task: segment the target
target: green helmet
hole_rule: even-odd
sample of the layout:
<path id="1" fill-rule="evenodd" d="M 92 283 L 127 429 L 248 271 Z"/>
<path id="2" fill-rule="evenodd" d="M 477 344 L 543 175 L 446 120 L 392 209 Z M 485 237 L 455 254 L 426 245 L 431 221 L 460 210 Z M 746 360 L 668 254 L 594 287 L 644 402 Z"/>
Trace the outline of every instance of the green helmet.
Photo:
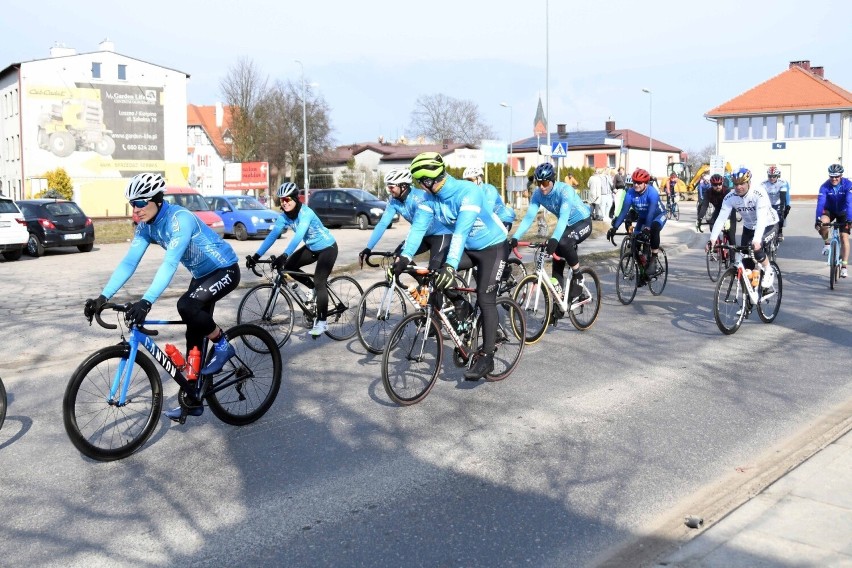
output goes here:
<path id="1" fill-rule="evenodd" d="M 414 179 L 419 180 L 425 178 L 432 179 L 436 179 L 445 173 L 445 165 L 441 154 L 434 152 L 425 152 L 416 156 L 412 162 L 409 168 Z"/>

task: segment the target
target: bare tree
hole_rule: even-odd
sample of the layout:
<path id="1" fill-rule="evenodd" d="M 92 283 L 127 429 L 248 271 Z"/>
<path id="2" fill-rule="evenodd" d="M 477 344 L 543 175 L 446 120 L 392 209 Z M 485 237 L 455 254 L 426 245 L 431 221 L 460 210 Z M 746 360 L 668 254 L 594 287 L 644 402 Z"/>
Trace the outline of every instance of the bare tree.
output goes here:
<path id="1" fill-rule="evenodd" d="M 457 142 L 480 145 L 481 140 L 494 138 L 494 133 L 491 127 L 483 122 L 477 105 L 471 101 L 457 99 L 441 94 L 419 96 L 415 103 L 415 108 L 411 115 L 411 130 L 417 135 L 421 135 L 436 141 L 447 139 Z"/>
<path id="2" fill-rule="evenodd" d="M 220 82 L 220 87 L 226 104 L 232 108 L 231 135 L 234 141 L 234 160 L 238 162 L 254 161 L 260 158 L 259 152 L 265 136 L 268 90 L 267 86 L 268 78 L 262 76 L 253 61 L 242 57 Z"/>
<path id="3" fill-rule="evenodd" d="M 702 164 L 707 164 L 710 162 L 710 158 L 715 154 L 715 146 L 711 144 L 706 146 L 700 151 L 687 150 L 687 162 L 691 168 L 691 172 L 696 172 Z"/>

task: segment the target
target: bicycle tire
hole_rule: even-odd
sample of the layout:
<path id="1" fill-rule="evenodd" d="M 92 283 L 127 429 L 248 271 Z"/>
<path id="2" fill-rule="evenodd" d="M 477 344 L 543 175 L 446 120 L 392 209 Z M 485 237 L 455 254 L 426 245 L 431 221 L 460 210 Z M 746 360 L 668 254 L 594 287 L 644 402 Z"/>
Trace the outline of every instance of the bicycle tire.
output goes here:
<path id="1" fill-rule="evenodd" d="M 616 290 L 617 296 L 620 302 L 625 305 L 629 305 L 635 297 L 638 287 L 638 273 L 635 259 L 632 254 L 620 259 L 616 274 Z"/>
<path id="2" fill-rule="evenodd" d="M 408 406 L 419 402 L 426 397 L 435 384 L 443 359 L 443 343 L 440 326 L 435 319 L 431 319 L 429 331 L 425 325 L 427 317 L 424 312 L 415 312 L 404 317 L 392 332 L 382 358 L 382 380 L 384 388 L 389 398 L 399 405 Z"/>
<path id="3" fill-rule="evenodd" d="M 275 291 L 273 284 L 265 283 L 253 287 L 243 297 L 238 307 L 237 314 L 237 324 L 255 324 L 266 330 L 273 338 L 278 348 L 282 347 L 290 338 L 294 327 L 295 315 L 293 304 L 291 299 L 287 293 Z"/>
<path id="4" fill-rule="evenodd" d="M 485 380 L 491 382 L 498 382 L 508 377 L 515 369 L 519 363 L 525 347 L 525 322 L 522 309 L 516 301 L 506 296 L 496 298 L 496 305 L 498 318 L 497 333 L 494 356 L 494 369 L 485 376 Z M 478 354 L 483 351 L 482 319 L 480 315 L 470 343 L 475 346 L 474 353 Z M 475 363 L 477 355 L 473 355 L 471 365 Z"/>
<path id="5" fill-rule="evenodd" d="M 371 354 L 383 354 L 388 337 L 395 327 L 407 313 L 406 301 L 398 287 L 393 289 L 393 294 L 390 298 L 386 297 L 391 291 L 391 285 L 386 280 L 374 284 L 365 291 L 357 309 L 358 324 L 357 329 L 357 335 L 361 344 Z M 386 306 L 382 305 L 387 302 Z"/>
<path id="6" fill-rule="evenodd" d="M 328 280 L 329 296 L 329 304 L 335 295 L 339 301 L 334 307 L 330 306 L 327 315 L 327 321 L 328 327 L 325 333 L 328 337 L 339 341 L 352 338 L 357 333 L 358 319 L 358 307 L 363 294 L 363 290 L 358 282 L 353 278 L 347 275 L 343 275 Z"/>
<path id="7" fill-rule="evenodd" d="M 575 328 L 581 331 L 588 330 L 595 322 L 599 313 L 601 297 L 601 290 L 600 281 L 595 271 L 587 267 L 579 269 L 576 274 L 580 274 L 585 290 L 589 293 L 591 301 L 573 310 L 569 308 L 569 317 Z"/>
<path id="8" fill-rule="evenodd" d="M 553 307 L 553 302 L 549 289 L 545 286 L 540 286 L 537 274 L 531 274 L 520 281 L 513 292 L 513 299 L 521 308 L 524 315 L 526 329 L 525 333 L 527 346 L 533 344 L 540 340 L 544 334 L 550 322 L 550 317 Z"/>
<path id="9" fill-rule="evenodd" d="M 736 332 L 740 327 L 746 311 L 746 292 L 735 266 L 725 271 L 717 283 L 714 298 L 714 318 L 718 327 L 723 334 L 730 335 Z"/>
<path id="10" fill-rule="evenodd" d="M 127 402 L 121 407 L 106 402 L 120 362 L 128 360 L 129 348 L 126 343 L 100 349 L 88 357 L 77 367 L 67 385 L 63 399 L 63 420 L 66 432 L 73 445 L 84 455 L 98 461 L 111 461 L 127 457 L 140 448 L 152 434 L 158 422 L 162 404 L 162 387 L 157 368 L 154 362 L 142 352 L 137 352 L 133 368 L 129 374 L 130 385 L 128 389 Z"/>
<path id="11" fill-rule="evenodd" d="M 675 220 L 679 221 L 680 219 L 680 215 L 679 206 L 676 202 L 673 206 L 673 215 L 675 219 Z"/>
<path id="12" fill-rule="evenodd" d="M 830 289 L 834 290 L 837 281 L 839 277 L 840 266 L 839 259 L 839 246 L 837 240 L 832 240 L 829 250 L 828 261 L 829 269 Z"/>
<path id="13" fill-rule="evenodd" d="M 0 381 L 0 427 L 1 429 L 5 420 L 7 409 L 7 393 L 4 385 L 1 378 Z"/>
<path id="14" fill-rule="evenodd" d="M 711 282 L 717 282 L 722 272 L 722 266 L 724 262 L 723 255 L 723 249 L 713 246 L 710 250 L 705 253 L 707 272 Z"/>
<path id="15" fill-rule="evenodd" d="M 275 346 L 275 341 L 268 332 L 259 326 L 252 324 L 240 324 L 226 331 L 227 336 L 236 353 L 225 365 L 219 373 L 207 378 L 211 383 L 205 392 L 204 397 L 214 415 L 222 422 L 233 425 L 244 425 L 256 421 L 268 411 L 276 399 L 282 381 L 282 364 L 280 351 Z M 258 344 L 265 345 L 263 349 L 256 349 Z"/>
<path id="16" fill-rule="evenodd" d="M 498 292 L 498 296 L 503 295 L 507 295 L 511 296 L 518 283 L 527 276 L 527 271 L 525 266 L 521 260 L 515 257 L 510 257 L 507 261 L 506 267 L 503 269 L 508 272 L 508 276 L 501 281 L 500 287 Z"/>
<path id="17" fill-rule="evenodd" d="M 761 287 L 759 294 L 757 308 L 760 319 L 765 323 L 771 323 L 777 316 L 780 308 L 782 297 L 782 279 L 780 269 L 775 262 L 770 262 L 770 269 L 774 271 L 775 280 L 769 294 L 774 293 L 774 295 L 769 295 L 765 298 L 766 291 Z"/>
<path id="18" fill-rule="evenodd" d="M 659 263 L 662 265 L 662 273 L 658 274 L 650 279 L 648 283 L 648 287 L 652 294 L 652 295 L 657 296 L 661 295 L 665 288 L 667 282 L 668 268 L 667 256 L 665 251 L 661 246 L 657 255 Z"/>

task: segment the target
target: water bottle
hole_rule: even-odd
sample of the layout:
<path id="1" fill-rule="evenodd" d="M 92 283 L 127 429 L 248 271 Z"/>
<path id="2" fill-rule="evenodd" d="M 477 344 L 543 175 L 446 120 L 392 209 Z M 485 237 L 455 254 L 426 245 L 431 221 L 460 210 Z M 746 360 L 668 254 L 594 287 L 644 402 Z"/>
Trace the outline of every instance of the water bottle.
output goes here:
<path id="1" fill-rule="evenodd" d="M 551 277 L 550 281 L 556 291 L 559 298 L 561 300 L 563 292 L 563 290 L 557 279 L 555 277 Z"/>
<path id="2" fill-rule="evenodd" d="M 185 359 L 180 351 L 175 345 L 166 343 L 165 348 L 165 352 L 166 354 L 178 369 L 183 369 L 186 363 Z"/>
<path id="3" fill-rule="evenodd" d="M 197 346 L 195 346 L 190 350 L 186 367 L 186 379 L 192 381 L 197 379 L 200 372 L 201 360 L 201 353 Z"/>
<path id="4" fill-rule="evenodd" d="M 411 297 L 414 301 L 415 303 L 419 303 L 419 293 L 418 288 L 416 284 L 410 284 L 407 289 Z"/>

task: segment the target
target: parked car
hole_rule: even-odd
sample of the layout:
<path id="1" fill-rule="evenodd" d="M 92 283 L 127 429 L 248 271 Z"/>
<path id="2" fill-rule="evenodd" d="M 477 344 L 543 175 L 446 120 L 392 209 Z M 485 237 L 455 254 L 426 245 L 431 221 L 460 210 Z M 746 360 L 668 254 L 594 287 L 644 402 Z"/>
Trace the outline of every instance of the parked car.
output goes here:
<path id="1" fill-rule="evenodd" d="M 16 202 L 24 216 L 29 234 L 26 249 L 29 256 L 38 257 L 44 254 L 45 249 L 49 248 L 69 246 L 76 246 L 80 252 L 90 252 L 93 248 L 95 233 L 92 221 L 75 202 L 61 199 L 34 199 L 30 200 L 21 200 Z"/>
<path id="2" fill-rule="evenodd" d="M 265 236 L 270 232 L 279 214 L 269 209 L 254 197 L 243 195 L 222 195 L 218 196 L 206 196 L 205 200 L 212 210 L 220 216 L 224 224 L 224 235 L 235 237 L 240 242 L 252 237 Z"/>
<path id="3" fill-rule="evenodd" d="M 309 204 L 326 227 L 337 227 L 345 225 L 357 225 L 359 229 L 365 230 L 377 223 L 385 211 L 386 203 L 373 194 L 361 189 L 347 188 L 331 188 L 333 189 L 311 190 Z M 392 222 L 398 221 L 400 215 L 396 214 Z"/>
<path id="4" fill-rule="evenodd" d="M 0 197 L 0 251 L 5 259 L 10 261 L 19 260 L 28 241 L 28 234 L 26 222 L 22 213 L 14 201 L 8 198 Z"/>
<path id="5" fill-rule="evenodd" d="M 224 236 L 224 224 L 221 217 L 211 210 L 204 198 L 200 193 L 193 189 L 186 187 L 167 187 L 164 193 L 164 200 L 169 203 L 179 205 L 191 211 L 220 236 Z"/>

